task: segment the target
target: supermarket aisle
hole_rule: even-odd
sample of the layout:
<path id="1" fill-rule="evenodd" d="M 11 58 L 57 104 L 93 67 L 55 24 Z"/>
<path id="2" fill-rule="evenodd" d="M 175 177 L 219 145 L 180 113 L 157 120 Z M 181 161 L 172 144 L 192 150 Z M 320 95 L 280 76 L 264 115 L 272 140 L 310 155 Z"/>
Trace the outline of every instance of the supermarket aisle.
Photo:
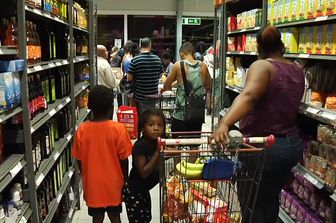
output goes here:
<path id="1" fill-rule="evenodd" d="M 156 222 L 154 223 L 160 222 L 159 217 L 160 217 L 160 213 L 159 192 L 159 186 L 157 186 L 151 190 L 152 204 L 152 213 L 153 217 L 152 222 Z M 72 222 L 73 223 L 88 223 L 92 221 L 91 217 L 89 215 L 88 217 L 88 212 L 87 207 L 84 201 L 83 202 L 83 198 L 81 195 L 81 209 L 75 212 Z M 206 116 L 206 121 L 202 128 L 203 131 L 211 131 L 211 116 Z M 128 223 L 126 212 L 126 209 L 123 203 L 123 211 L 121 215 L 121 221 L 124 223 Z M 110 222 L 107 216 L 106 214 L 104 222 L 108 223 Z M 116 120 L 116 115 L 114 115 L 114 120 Z M 115 105 L 115 108 L 117 108 L 117 105 Z M 131 161 L 130 159 L 130 163 L 131 165 Z"/>

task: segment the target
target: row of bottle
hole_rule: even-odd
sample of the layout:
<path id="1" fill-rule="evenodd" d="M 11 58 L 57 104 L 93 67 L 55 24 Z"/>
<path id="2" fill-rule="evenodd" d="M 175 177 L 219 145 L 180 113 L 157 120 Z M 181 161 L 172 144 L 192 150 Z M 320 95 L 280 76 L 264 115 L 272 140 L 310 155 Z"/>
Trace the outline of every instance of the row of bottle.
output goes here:
<path id="1" fill-rule="evenodd" d="M 70 167 L 72 164 L 71 156 L 70 147 L 67 147 L 64 152 L 60 157 L 57 162 L 49 172 L 42 182 L 37 191 L 37 200 L 40 218 L 42 221 L 46 218 L 49 212 L 49 206 L 51 202 L 55 199 L 57 199 L 57 195 L 59 191 L 63 184 L 65 176 L 65 173 L 69 171 Z"/>
<path id="2" fill-rule="evenodd" d="M 6 18 L 1 19 L 0 32 L 0 45 L 5 46 L 14 47 L 18 47 L 18 29 L 16 21 L 16 17 L 11 17 L 10 20 L 4 19 Z"/>
<path id="3" fill-rule="evenodd" d="M 71 208 L 72 202 L 73 202 L 75 198 L 75 194 L 73 189 L 72 186 L 69 186 L 63 196 L 58 206 L 58 208 L 56 212 L 52 221 L 53 222 L 62 222 L 61 218 L 62 219 L 64 219 L 64 216 L 68 216 Z"/>
<path id="4" fill-rule="evenodd" d="M 33 133 L 32 138 L 32 149 L 33 155 L 34 171 L 36 172 L 38 171 L 42 161 L 49 158 L 50 154 L 55 150 L 55 143 L 61 139 L 65 137 L 66 134 L 70 131 L 72 122 L 70 106 L 67 106 L 59 112 L 50 120 L 46 124 L 41 127 L 35 132 Z"/>
<path id="5" fill-rule="evenodd" d="M 50 13 L 61 18 L 62 19 L 66 21 L 68 17 L 68 0 L 25 0 L 26 4 L 31 7 L 40 9 Z"/>

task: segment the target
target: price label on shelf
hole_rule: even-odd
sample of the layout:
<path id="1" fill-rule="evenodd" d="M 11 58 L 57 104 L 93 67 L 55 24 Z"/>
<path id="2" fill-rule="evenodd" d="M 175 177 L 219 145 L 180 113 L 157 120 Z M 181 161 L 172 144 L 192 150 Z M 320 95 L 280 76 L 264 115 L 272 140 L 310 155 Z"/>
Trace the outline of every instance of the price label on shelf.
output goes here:
<path id="1" fill-rule="evenodd" d="M 321 116 L 327 119 L 334 121 L 336 121 L 336 115 L 326 112 L 323 112 Z"/>
<path id="2" fill-rule="evenodd" d="M 300 54 L 299 53 L 298 58 L 309 58 L 310 54 Z"/>
<path id="3" fill-rule="evenodd" d="M 306 173 L 305 172 L 304 177 L 314 185 L 317 187 L 319 183 L 318 180 L 311 176 L 310 174 Z"/>
<path id="4" fill-rule="evenodd" d="M 56 161 L 60 155 L 61 154 L 57 151 L 54 156 L 53 159 Z"/>
<path id="5" fill-rule="evenodd" d="M 0 48 L 0 54 L 4 54 L 3 50 Z"/>
<path id="6" fill-rule="evenodd" d="M 68 177 L 71 178 L 74 172 L 72 169 L 68 174 Z"/>
<path id="7" fill-rule="evenodd" d="M 61 62 L 63 65 L 68 64 L 68 61 L 66 60 L 64 60 Z"/>
<path id="8" fill-rule="evenodd" d="M 33 72 L 32 69 L 28 68 L 27 71 L 28 75 L 29 74 Z"/>
<path id="9" fill-rule="evenodd" d="M 43 173 L 39 174 L 41 175 L 36 179 L 36 186 L 38 187 L 41 183 L 43 181 L 44 177 Z"/>
<path id="10" fill-rule="evenodd" d="M 18 163 L 14 166 L 10 172 L 11 176 L 14 177 L 16 176 L 18 172 L 22 169 L 23 166 L 22 165 L 20 161 L 19 163 Z"/>
<path id="11" fill-rule="evenodd" d="M 31 126 L 31 132 L 32 134 L 35 130 L 34 127 Z"/>
<path id="12" fill-rule="evenodd" d="M 320 21 L 324 21 L 328 19 L 328 16 L 320 16 L 322 17 L 318 17 L 314 20 L 317 22 Z"/>
<path id="13" fill-rule="evenodd" d="M 86 85 L 82 86 L 82 90 L 83 90 L 87 87 L 85 86 Z"/>
<path id="14" fill-rule="evenodd" d="M 244 54 L 244 51 L 240 51 L 239 54 Z"/>
<path id="15" fill-rule="evenodd" d="M 57 109 L 60 110 L 63 108 L 63 104 L 59 104 L 61 105 L 58 105 Z"/>
<path id="16" fill-rule="evenodd" d="M 249 54 L 253 55 L 257 55 L 257 52 L 252 52 Z"/>
<path id="17" fill-rule="evenodd" d="M 42 66 L 40 65 L 36 66 L 33 68 L 37 71 L 39 71 L 43 70 Z"/>
<path id="18" fill-rule="evenodd" d="M 50 116 L 54 116 L 52 115 L 56 114 L 56 110 L 54 109 L 52 109 L 49 113 Z"/>
<path id="19" fill-rule="evenodd" d="M 56 62 L 56 66 L 61 66 L 63 64 L 60 62 Z"/>
<path id="20" fill-rule="evenodd" d="M 68 218 L 71 219 L 74 212 L 74 210 L 75 209 L 71 208 L 68 215 Z"/>
<path id="21" fill-rule="evenodd" d="M 56 66 L 54 63 L 50 63 L 48 64 L 49 68 L 52 68 Z"/>
<path id="22" fill-rule="evenodd" d="M 240 32 L 245 32 L 247 30 L 245 29 L 241 29 Z"/>
<path id="23" fill-rule="evenodd" d="M 259 30 L 261 28 L 258 26 L 253 29 L 255 30 Z"/>
<path id="24" fill-rule="evenodd" d="M 59 193 L 56 199 L 57 203 L 60 203 L 61 200 L 63 195 L 61 192 L 60 195 Z"/>
<path id="25" fill-rule="evenodd" d="M 27 223 L 27 221 L 25 217 L 26 216 L 22 216 L 22 217 L 19 222 L 20 223 Z"/>
<path id="26" fill-rule="evenodd" d="M 67 139 L 68 143 L 71 139 L 72 137 L 71 133 L 70 135 L 68 135 L 66 139 Z"/>
<path id="27" fill-rule="evenodd" d="M 33 9 L 33 12 L 40 15 L 42 14 L 40 10 L 36 9 Z"/>
<path id="28" fill-rule="evenodd" d="M 331 198 L 332 199 L 336 202 L 336 191 L 330 196 Z"/>
<path id="29" fill-rule="evenodd" d="M 0 118 L 0 123 L 4 120 Z"/>
<path id="30" fill-rule="evenodd" d="M 309 106 L 306 110 L 306 112 L 313 114 L 315 114 L 316 115 L 320 110 L 310 107 Z"/>
<path id="31" fill-rule="evenodd" d="M 68 97 L 67 99 L 66 99 L 67 104 L 68 103 L 72 100 Z"/>

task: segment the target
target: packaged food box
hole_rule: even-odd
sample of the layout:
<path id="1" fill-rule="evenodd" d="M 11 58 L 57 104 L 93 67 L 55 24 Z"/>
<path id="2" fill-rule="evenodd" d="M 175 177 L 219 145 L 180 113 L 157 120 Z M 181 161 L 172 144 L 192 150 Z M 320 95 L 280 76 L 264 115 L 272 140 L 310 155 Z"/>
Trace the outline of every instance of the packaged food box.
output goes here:
<path id="1" fill-rule="evenodd" d="M 228 43 L 227 47 L 228 51 L 235 51 L 236 49 L 236 42 L 235 37 L 228 37 Z"/>
<path id="2" fill-rule="evenodd" d="M 325 15 L 326 13 L 326 0 L 316 0 L 316 17 Z"/>
<path id="3" fill-rule="evenodd" d="M 294 21 L 299 19 L 299 0 L 292 0 L 291 3 L 291 21 Z"/>
<path id="4" fill-rule="evenodd" d="M 257 52 L 257 34 L 251 34 L 251 38 L 250 42 L 251 46 L 250 44 L 251 52 Z"/>
<path id="5" fill-rule="evenodd" d="M 248 24 L 247 20 L 248 20 L 247 12 L 243 12 L 242 15 L 242 25 L 241 29 L 243 29 L 247 28 L 247 22 Z"/>
<path id="6" fill-rule="evenodd" d="M 298 51 L 298 29 L 296 28 L 290 28 L 286 30 L 285 35 L 286 41 L 285 39 L 286 45 L 285 43 L 286 48 L 286 52 L 291 53 L 297 53 Z"/>
<path id="7" fill-rule="evenodd" d="M 278 1 L 280 0 L 273 0 L 273 7 L 272 5 L 273 13 L 273 25 L 278 23 Z"/>
<path id="8" fill-rule="evenodd" d="M 252 35 L 248 34 L 246 36 L 245 51 L 250 52 L 251 50 L 251 36 Z"/>
<path id="9" fill-rule="evenodd" d="M 326 11 L 326 15 L 331 15 L 335 14 L 335 7 L 336 3 L 335 0 L 326 0 L 326 5 L 325 9 Z"/>
<path id="10" fill-rule="evenodd" d="M 25 63 L 23 59 L 19 59 L 17 60 L 12 60 L 0 61 L 0 72 L 17 72 L 24 71 L 25 67 Z"/>
<path id="11" fill-rule="evenodd" d="M 332 31 L 333 35 L 332 33 L 332 39 L 333 43 L 332 44 L 332 54 L 336 54 L 336 24 L 330 24 L 333 28 L 332 27 L 333 33 Z"/>
<path id="12" fill-rule="evenodd" d="M 282 29 L 280 30 L 279 30 L 281 34 L 281 40 L 285 46 L 287 45 L 286 42 L 286 33 L 285 35 L 286 29 Z"/>
<path id="13" fill-rule="evenodd" d="M 306 53 L 306 49 L 307 37 L 307 29 L 305 26 L 304 28 L 300 28 L 299 31 L 299 47 L 298 52 L 301 53 Z"/>
<path id="14" fill-rule="evenodd" d="M 302 20 L 307 19 L 308 2 L 308 1 L 312 1 L 310 0 L 298 0 L 299 2 L 299 19 Z"/>
<path id="15" fill-rule="evenodd" d="M 236 41 L 237 42 L 236 46 L 237 48 L 236 47 L 237 51 L 245 51 L 243 49 L 242 36 L 237 36 Z"/>
<path id="16" fill-rule="evenodd" d="M 22 104 L 21 103 L 21 91 L 20 74 L 18 72 L 14 72 L 13 74 L 12 72 L 13 78 L 14 89 L 15 97 L 15 101 L 16 105 Z"/>
<path id="17" fill-rule="evenodd" d="M 278 0 L 277 9 L 277 23 L 283 23 L 284 21 L 284 5 L 286 4 L 284 4 L 286 0 Z"/>
<path id="18" fill-rule="evenodd" d="M 314 29 L 314 46 L 313 53 L 316 54 L 322 54 L 323 48 L 323 34 L 324 36 L 323 29 L 324 31 L 323 26 L 315 26 Z"/>
<path id="19" fill-rule="evenodd" d="M 232 31 L 237 30 L 237 18 L 234 16 L 230 16 L 228 20 L 228 31 Z"/>
<path id="20" fill-rule="evenodd" d="M 311 54 L 313 53 L 314 45 L 315 45 L 314 40 L 314 27 L 306 27 L 306 53 Z"/>
<path id="21" fill-rule="evenodd" d="M 237 28 L 238 30 L 242 29 L 242 14 L 237 14 Z"/>
<path id="22" fill-rule="evenodd" d="M 255 26 L 257 27 L 262 25 L 262 19 L 263 13 L 262 9 L 258 9 L 255 16 Z"/>
<path id="23" fill-rule="evenodd" d="M 271 24 L 271 25 L 273 24 L 274 8 L 273 0 L 268 0 L 267 7 L 267 24 Z"/>
<path id="24" fill-rule="evenodd" d="M 12 73 L 8 72 L 4 73 L 0 73 L 0 109 L 4 110 L 8 110 L 14 107 L 16 103 L 16 99 L 14 87 L 14 81 Z"/>
<path id="25" fill-rule="evenodd" d="M 315 14 L 316 8 L 316 0 L 308 0 L 307 11 L 307 18 L 313 18 L 317 15 Z"/>
<path id="26" fill-rule="evenodd" d="M 292 14 L 291 12 L 292 10 L 292 1 L 294 0 L 285 0 L 284 9 L 284 22 L 288 22 L 291 21 L 292 17 L 291 18 Z"/>

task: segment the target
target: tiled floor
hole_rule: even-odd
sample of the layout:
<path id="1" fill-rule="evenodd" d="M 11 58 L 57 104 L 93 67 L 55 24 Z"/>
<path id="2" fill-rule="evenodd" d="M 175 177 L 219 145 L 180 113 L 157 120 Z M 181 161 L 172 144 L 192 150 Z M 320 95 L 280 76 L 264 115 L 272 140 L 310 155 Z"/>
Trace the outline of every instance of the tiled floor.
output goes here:
<path id="1" fill-rule="evenodd" d="M 160 212 L 159 191 L 159 186 L 157 186 L 151 190 L 152 204 L 152 214 L 153 218 L 152 219 L 152 223 L 159 223 L 160 221 Z M 76 211 L 73 218 L 72 223 L 88 223 L 92 221 L 92 219 L 88 214 L 87 207 L 85 203 L 81 197 L 81 209 Z M 211 131 L 211 117 L 207 115 L 206 119 L 206 123 L 202 125 L 202 130 L 207 132 Z M 128 223 L 125 207 L 123 203 L 123 211 L 121 215 L 121 219 L 122 223 Z M 110 222 L 107 216 L 106 214 L 104 222 L 108 223 Z"/>

